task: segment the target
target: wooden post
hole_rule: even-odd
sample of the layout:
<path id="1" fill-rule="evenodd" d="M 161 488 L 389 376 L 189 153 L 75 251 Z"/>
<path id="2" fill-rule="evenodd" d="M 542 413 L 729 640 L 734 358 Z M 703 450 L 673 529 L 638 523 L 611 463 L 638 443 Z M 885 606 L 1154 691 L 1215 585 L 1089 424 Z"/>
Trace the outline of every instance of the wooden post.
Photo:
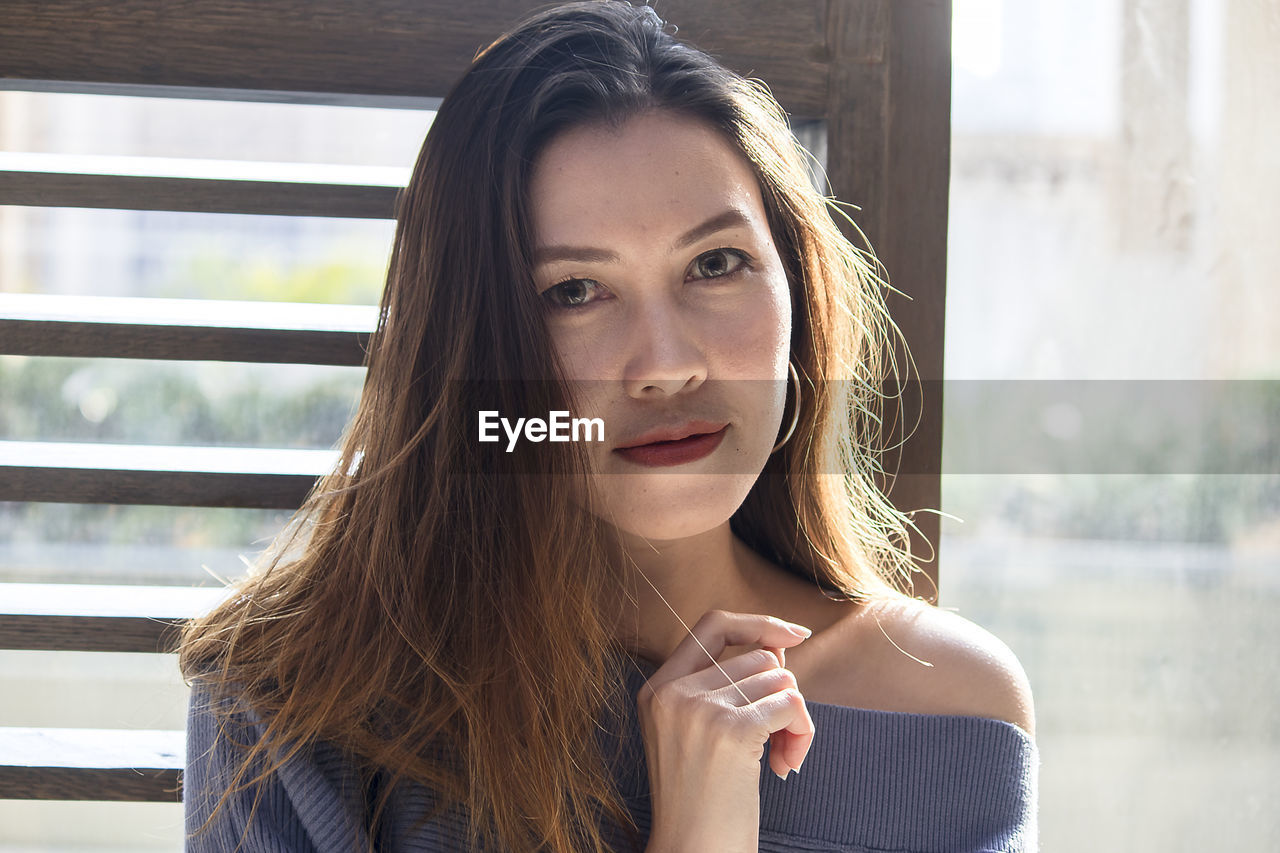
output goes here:
<path id="1" fill-rule="evenodd" d="M 891 285 L 909 296 L 888 295 L 890 311 L 907 339 L 915 370 L 908 376 L 906 353 L 894 353 L 907 386 L 896 416 L 897 443 L 910 436 L 900 450 L 887 454 L 883 465 L 890 474 L 889 495 L 899 509 L 912 513 L 923 537 L 912 535 L 911 552 L 929 580 L 917 580 L 914 594 L 937 601 L 939 516 L 918 510 L 940 508 L 943 341 L 950 143 L 950 1 L 946 0 L 853 0 L 829 4 L 827 35 L 832 64 L 828 94 L 828 172 L 836 198 L 863 208 L 853 216 L 883 263 Z M 847 223 L 841 222 L 851 240 L 860 240 Z M 886 425 L 895 424 L 895 414 L 886 411 Z"/>

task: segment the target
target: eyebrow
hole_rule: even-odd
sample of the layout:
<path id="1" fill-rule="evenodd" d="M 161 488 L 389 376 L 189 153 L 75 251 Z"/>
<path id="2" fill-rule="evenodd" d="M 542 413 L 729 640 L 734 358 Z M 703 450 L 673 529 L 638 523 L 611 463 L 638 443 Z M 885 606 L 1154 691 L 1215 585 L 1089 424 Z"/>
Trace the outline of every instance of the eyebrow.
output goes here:
<path id="1" fill-rule="evenodd" d="M 585 263 L 620 263 L 620 258 L 616 253 L 598 248 L 555 245 L 541 247 L 535 251 L 534 264 L 538 266 L 558 261 L 571 261 Z M 747 227 L 751 225 L 751 219 L 739 208 L 732 208 L 714 216 L 686 232 L 676 239 L 671 248 L 673 252 L 695 243 L 714 233 L 733 227 Z"/>

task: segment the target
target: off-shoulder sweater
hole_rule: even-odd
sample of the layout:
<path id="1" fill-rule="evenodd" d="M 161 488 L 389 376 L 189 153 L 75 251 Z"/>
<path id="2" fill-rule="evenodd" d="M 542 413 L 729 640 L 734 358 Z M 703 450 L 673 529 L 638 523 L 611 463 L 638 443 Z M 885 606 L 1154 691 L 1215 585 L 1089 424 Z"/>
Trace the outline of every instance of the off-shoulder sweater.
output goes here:
<path id="1" fill-rule="evenodd" d="M 807 702 L 817 732 L 801 772 L 783 781 L 768 766 L 768 744 L 761 762 L 759 850 L 816 853 L 938 853 L 1037 850 L 1038 749 L 1026 732 L 1009 722 L 981 717 L 881 711 Z M 188 853 L 227 853 L 238 848 L 246 853 L 349 853 L 363 849 L 363 816 L 368 794 L 353 763 L 340 750 L 322 741 L 296 755 L 261 785 L 262 799 L 250 823 L 249 813 L 256 787 L 234 797 L 208 830 L 193 837 L 225 790 L 235 755 L 226 740 L 228 734 L 243 743 L 262 736 L 263 724 L 250 712 L 237 713 L 233 725 L 220 731 L 208 691 L 198 679 L 193 685 L 189 709 L 184 797 Z M 377 844 L 382 853 L 440 853 L 466 850 L 466 823 L 455 810 L 424 825 L 414 825 L 434 800 L 423 786 L 402 786 L 393 794 L 391 816 Z M 644 841 L 651 825 L 647 770 L 634 699 L 654 668 L 641 661 L 628 678 L 629 695 L 614 778 Z M 619 827 L 601 823 L 618 852 L 631 849 Z"/>

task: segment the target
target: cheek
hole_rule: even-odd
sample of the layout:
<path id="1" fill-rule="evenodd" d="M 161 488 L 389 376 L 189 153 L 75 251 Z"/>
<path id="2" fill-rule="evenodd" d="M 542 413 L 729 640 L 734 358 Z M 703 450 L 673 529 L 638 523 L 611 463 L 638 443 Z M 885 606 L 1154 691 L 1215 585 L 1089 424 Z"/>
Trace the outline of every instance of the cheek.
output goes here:
<path id="1" fill-rule="evenodd" d="M 622 357 L 618 343 L 618 331 L 605 322 L 589 322 L 576 325 L 568 323 L 552 329 L 552 345 L 569 381 L 590 380 L 599 380 L 616 374 Z"/>
<path id="2" fill-rule="evenodd" d="M 790 349 L 792 315 L 790 297 L 785 278 L 779 274 L 780 281 L 772 282 L 769 288 L 755 295 L 731 312 L 725 312 L 706 325 L 707 348 L 716 354 L 726 376 L 757 379 L 774 379 L 785 372 Z"/>
<path id="3" fill-rule="evenodd" d="M 553 332 L 553 346 L 569 384 L 574 416 L 584 417 L 603 417 L 606 425 L 606 438 L 609 438 L 609 411 L 620 391 L 610 378 L 621 376 L 623 369 L 622 353 L 617 345 L 617 337 L 596 326 L 588 324 L 576 329 L 558 329 Z"/>

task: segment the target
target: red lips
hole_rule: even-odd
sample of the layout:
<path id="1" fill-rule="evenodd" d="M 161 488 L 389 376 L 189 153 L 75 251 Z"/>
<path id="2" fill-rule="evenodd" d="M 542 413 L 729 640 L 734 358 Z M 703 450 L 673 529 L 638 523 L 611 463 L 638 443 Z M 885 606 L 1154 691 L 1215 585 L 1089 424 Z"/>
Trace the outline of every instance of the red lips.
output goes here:
<path id="1" fill-rule="evenodd" d="M 662 442 L 671 442 L 698 435 L 713 434 L 721 431 L 728 425 L 723 422 L 716 423 L 707 421 L 695 420 L 679 425 L 656 428 L 620 444 L 617 449 L 624 449 Z"/>
<path id="2" fill-rule="evenodd" d="M 699 423 L 673 430 L 655 431 L 642 436 L 641 441 L 655 435 L 672 435 L 678 437 L 671 439 L 660 439 L 625 447 L 616 448 L 614 452 L 631 462 L 647 467 L 664 467 L 686 464 L 708 456 L 718 448 L 728 429 L 728 424 L 719 426 Z M 696 429 L 709 429 L 714 431 L 700 432 Z"/>

